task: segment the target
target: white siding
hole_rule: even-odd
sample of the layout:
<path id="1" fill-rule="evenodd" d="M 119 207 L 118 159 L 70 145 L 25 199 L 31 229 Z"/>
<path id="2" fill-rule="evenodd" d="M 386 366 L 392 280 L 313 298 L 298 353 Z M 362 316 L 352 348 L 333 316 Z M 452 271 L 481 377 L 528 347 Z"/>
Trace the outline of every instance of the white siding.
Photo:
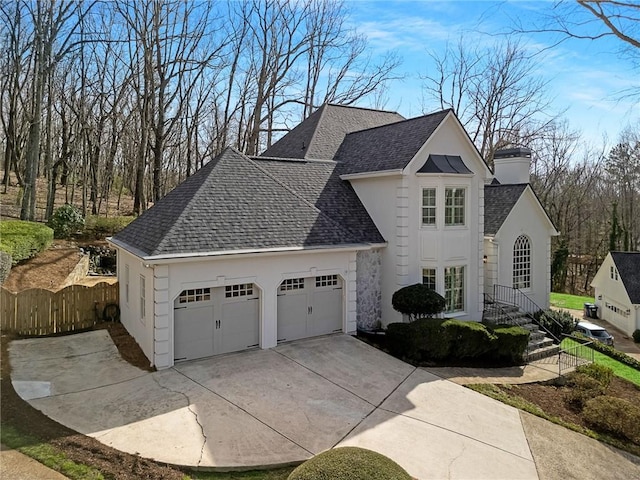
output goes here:
<path id="1" fill-rule="evenodd" d="M 605 259 L 599 269 L 591 284 L 595 289 L 595 302 L 598 307 L 598 313 L 600 317 L 609 322 L 629 335 L 636 329 L 640 328 L 640 309 L 638 305 L 632 305 L 623 283 L 619 276 L 612 279 L 610 274 L 610 270 L 614 263 L 610 253 Z M 616 308 L 606 308 L 609 305 Z"/>

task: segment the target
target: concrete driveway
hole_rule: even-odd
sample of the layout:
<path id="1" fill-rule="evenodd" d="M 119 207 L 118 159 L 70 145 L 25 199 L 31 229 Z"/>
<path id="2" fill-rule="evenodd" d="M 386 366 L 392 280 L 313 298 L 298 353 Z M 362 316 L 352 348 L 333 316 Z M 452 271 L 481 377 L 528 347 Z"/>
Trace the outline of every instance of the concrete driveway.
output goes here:
<path id="1" fill-rule="evenodd" d="M 299 462 L 336 445 L 354 445 L 376 450 L 395 460 L 417 478 L 538 479 L 536 468 L 517 410 L 400 361 L 346 335 L 324 337 L 285 344 L 269 350 L 256 350 L 182 363 L 171 369 L 152 373 L 142 371 L 122 361 L 106 330 L 69 336 L 15 341 L 10 344 L 13 383 L 17 392 L 33 406 L 57 421 L 119 450 L 172 464 L 206 468 L 255 467 Z"/>

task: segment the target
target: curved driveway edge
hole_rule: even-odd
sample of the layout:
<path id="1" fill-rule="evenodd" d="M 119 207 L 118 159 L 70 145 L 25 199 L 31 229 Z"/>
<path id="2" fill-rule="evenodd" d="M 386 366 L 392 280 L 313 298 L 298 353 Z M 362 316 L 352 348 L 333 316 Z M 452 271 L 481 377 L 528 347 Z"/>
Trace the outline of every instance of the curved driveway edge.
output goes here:
<path id="1" fill-rule="evenodd" d="M 106 332 L 95 331 L 64 337 L 13 341 L 10 346 L 13 382 L 17 392 L 36 408 L 57 421 L 117 449 L 172 464 L 211 469 L 251 468 L 300 462 L 336 445 L 357 445 L 376 450 L 392 458 L 417 478 L 538 479 L 518 410 L 395 359 L 351 337 L 339 335 L 294 342 L 268 350 L 255 350 L 178 364 L 175 368 L 153 373 L 144 372 L 123 362 Z"/>

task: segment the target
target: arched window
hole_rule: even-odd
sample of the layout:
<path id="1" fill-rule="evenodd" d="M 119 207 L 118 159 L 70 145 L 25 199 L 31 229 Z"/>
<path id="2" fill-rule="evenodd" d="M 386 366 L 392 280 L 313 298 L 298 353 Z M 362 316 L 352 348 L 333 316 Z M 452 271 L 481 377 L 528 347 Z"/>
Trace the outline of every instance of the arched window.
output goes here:
<path id="1" fill-rule="evenodd" d="M 531 248 L 529 238 L 525 235 L 521 235 L 516 240 L 514 244 L 513 255 L 513 287 L 516 288 L 523 289 L 530 288 L 531 284 Z"/>

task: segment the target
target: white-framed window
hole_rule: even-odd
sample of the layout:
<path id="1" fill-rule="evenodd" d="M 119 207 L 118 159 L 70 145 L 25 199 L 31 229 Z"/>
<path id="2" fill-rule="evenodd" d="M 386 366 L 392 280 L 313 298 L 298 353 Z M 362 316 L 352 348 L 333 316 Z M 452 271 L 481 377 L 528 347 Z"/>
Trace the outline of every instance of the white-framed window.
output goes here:
<path id="1" fill-rule="evenodd" d="M 183 290 L 179 296 L 179 304 L 207 301 L 211 300 L 211 288 L 199 288 L 197 289 L 191 289 Z"/>
<path id="2" fill-rule="evenodd" d="M 445 290 L 446 312 L 457 312 L 464 311 L 465 307 L 464 303 L 465 293 L 465 281 L 464 276 L 465 266 L 455 266 L 453 267 L 446 267 L 444 271 Z"/>
<path id="3" fill-rule="evenodd" d="M 436 283 L 437 279 L 436 274 L 436 268 L 422 268 L 422 283 L 432 290 L 436 291 Z"/>
<path id="4" fill-rule="evenodd" d="M 144 324 L 146 317 L 146 280 L 144 276 L 140 274 L 140 317 Z"/>
<path id="5" fill-rule="evenodd" d="M 615 266 L 611 265 L 610 268 L 610 278 L 617 281 L 619 279 L 618 274 L 618 272 Z"/>
<path id="6" fill-rule="evenodd" d="M 436 225 L 436 188 L 422 188 L 422 226 L 429 226 Z"/>
<path id="7" fill-rule="evenodd" d="M 529 238 L 525 235 L 520 235 L 515 241 L 513 249 L 513 288 L 524 289 L 531 287 L 531 247 Z"/>
<path id="8" fill-rule="evenodd" d="M 337 286 L 338 284 L 338 276 L 336 275 L 325 275 L 323 276 L 316 276 L 315 279 L 315 286 L 318 287 Z"/>
<path id="9" fill-rule="evenodd" d="M 129 297 L 130 287 L 130 272 L 129 265 L 125 263 L 124 277 L 125 275 L 125 301 L 127 305 L 129 304 L 129 300 L 130 296 Z"/>
<path id="10" fill-rule="evenodd" d="M 249 296 L 253 295 L 253 284 L 235 284 L 237 285 L 225 286 L 225 298 L 240 297 L 245 296 Z"/>
<path id="11" fill-rule="evenodd" d="M 465 188 L 460 187 L 452 188 L 445 188 L 445 226 L 465 226 Z"/>
<path id="12" fill-rule="evenodd" d="M 279 287 L 280 291 L 286 291 L 304 289 L 304 278 L 294 278 L 292 279 L 287 279 L 283 281 Z"/>

